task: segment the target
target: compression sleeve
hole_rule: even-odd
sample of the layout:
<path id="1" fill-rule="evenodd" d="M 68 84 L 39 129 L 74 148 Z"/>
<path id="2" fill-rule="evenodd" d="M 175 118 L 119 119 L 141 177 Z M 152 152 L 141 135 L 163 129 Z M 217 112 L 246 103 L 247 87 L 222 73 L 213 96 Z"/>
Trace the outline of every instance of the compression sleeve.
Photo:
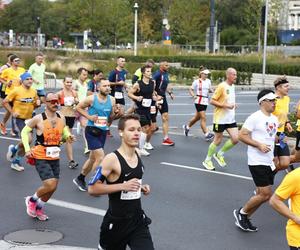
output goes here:
<path id="1" fill-rule="evenodd" d="M 30 151 L 29 138 L 29 134 L 32 130 L 32 128 L 26 125 L 22 130 L 21 133 L 21 138 L 25 151 L 26 152 Z"/>
<path id="2" fill-rule="evenodd" d="M 67 126 L 66 125 L 63 129 L 63 133 L 62 137 L 63 141 L 66 141 L 69 136 L 71 136 L 71 134 L 69 130 L 69 127 Z"/>

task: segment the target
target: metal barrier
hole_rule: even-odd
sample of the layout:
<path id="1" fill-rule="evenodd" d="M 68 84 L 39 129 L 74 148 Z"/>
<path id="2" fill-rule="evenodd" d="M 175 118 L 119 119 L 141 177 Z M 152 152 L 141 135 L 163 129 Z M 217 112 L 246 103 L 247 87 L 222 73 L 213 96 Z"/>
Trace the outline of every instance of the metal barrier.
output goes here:
<path id="1" fill-rule="evenodd" d="M 56 74 L 52 72 L 45 72 L 45 89 L 56 89 L 57 87 L 57 81 Z"/>

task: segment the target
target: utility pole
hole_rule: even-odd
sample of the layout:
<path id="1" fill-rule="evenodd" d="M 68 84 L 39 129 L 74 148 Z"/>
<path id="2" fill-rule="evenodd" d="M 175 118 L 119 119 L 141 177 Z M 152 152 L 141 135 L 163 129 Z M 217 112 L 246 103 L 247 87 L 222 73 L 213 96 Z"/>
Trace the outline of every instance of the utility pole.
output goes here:
<path id="1" fill-rule="evenodd" d="M 215 52 L 214 49 L 215 45 L 214 47 L 214 34 L 215 18 L 215 4 L 214 0 L 210 0 L 210 24 L 209 41 L 209 53 L 213 53 Z"/>
<path id="2" fill-rule="evenodd" d="M 265 77 L 266 61 L 266 57 L 267 41 L 267 37 L 268 21 L 268 0 L 266 0 L 265 3 L 265 13 L 264 34 L 264 38 L 263 55 L 263 60 L 262 77 L 262 81 L 264 87 L 265 85 Z"/>

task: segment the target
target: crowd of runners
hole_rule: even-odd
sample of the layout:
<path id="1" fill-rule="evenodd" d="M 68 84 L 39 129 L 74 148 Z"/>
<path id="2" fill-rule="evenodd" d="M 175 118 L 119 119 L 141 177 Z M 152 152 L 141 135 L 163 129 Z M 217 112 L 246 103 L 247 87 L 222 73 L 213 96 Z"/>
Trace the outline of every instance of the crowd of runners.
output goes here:
<path id="1" fill-rule="evenodd" d="M 165 60 L 160 60 L 158 70 L 154 71 L 155 62 L 150 59 L 134 73 L 130 87 L 127 83 L 128 73 L 125 68 L 126 62 L 125 57 L 119 56 L 116 61 L 116 67 L 106 76 L 100 69 L 91 70 L 80 67 L 77 72 L 79 78 L 75 79 L 70 75 L 66 75 L 63 80 L 61 89 L 46 92 L 44 54 L 38 53 L 33 64 L 26 70 L 20 66 L 21 59 L 16 54 L 8 54 L 6 63 L 0 69 L 1 95 L 1 104 L 6 110 L 0 124 L 1 134 L 22 138 L 18 144 L 9 146 L 6 155 L 12 169 L 18 171 L 24 171 L 24 163 L 34 165 L 42 182 L 41 186 L 25 199 L 26 211 L 29 216 L 42 221 L 48 220 L 44 207 L 57 188 L 60 172 L 60 154 L 66 154 L 69 168 L 74 169 L 81 167 L 80 174 L 72 181 L 80 191 L 88 192 L 92 195 L 109 194 L 109 207 L 101 225 L 99 249 L 126 249 L 127 244 L 133 249 L 155 249 L 148 226 L 152 222 L 141 208 L 141 194 L 149 195 L 151 186 L 141 183 L 145 168 L 140 158 L 148 156 L 155 147 L 151 141 L 152 135 L 158 130 L 157 117 L 159 112 L 162 120 L 162 145 L 174 147 L 175 143 L 169 136 L 169 110 L 167 94 L 172 101 L 175 97 L 170 83 L 168 69 L 170 64 Z M 184 135 L 188 137 L 190 128 L 200 120 L 204 140 L 211 141 L 207 154 L 203 159 L 202 166 L 209 171 L 216 170 L 216 164 L 222 168 L 227 166 L 225 154 L 240 141 L 248 145 L 248 166 L 256 187 L 253 195 L 242 207 L 233 210 L 235 225 L 245 232 L 256 232 L 259 228 L 251 223 L 251 217 L 261 204 L 268 201 L 274 209 L 289 219 L 287 226 L 287 240 L 291 249 L 299 249 L 300 242 L 300 170 L 293 167 L 293 163 L 300 161 L 300 106 L 298 102 L 296 113 L 298 120 L 296 130 L 296 145 L 291 153 L 289 149 L 286 133 L 294 131 L 289 118 L 289 83 L 287 77 L 279 77 L 274 83 L 274 90 L 263 89 L 257 95 L 258 111 L 250 115 L 239 130 L 235 119 L 236 101 L 234 84 L 237 78 L 237 71 L 233 68 L 226 69 L 226 79 L 214 89 L 209 78 L 210 70 L 201 65 L 198 77 L 192 82 L 189 92 L 195 105 L 195 114 L 187 123 L 182 125 Z M 118 119 L 118 128 L 121 144 L 117 150 L 105 156 L 104 149 L 107 137 L 111 137 L 110 125 Z M 73 133 L 75 126 L 78 133 L 82 133 L 84 143 L 81 154 L 88 154 L 88 160 L 80 167 L 73 153 L 73 143 L 77 143 Z M 284 170 L 288 173 L 273 195 L 272 188 L 276 172 Z M 206 121 L 206 112 L 208 105 L 214 105 L 213 131 L 209 131 Z M 125 108 L 126 94 L 131 102 L 127 111 Z M 218 150 L 223 140 L 224 131 L 228 132 L 229 136 Z M 285 199 L 290 199 L 289 208 L 283 203 Z M 60 147 L 64 142 L 66 152 L 62 152 Z"/>

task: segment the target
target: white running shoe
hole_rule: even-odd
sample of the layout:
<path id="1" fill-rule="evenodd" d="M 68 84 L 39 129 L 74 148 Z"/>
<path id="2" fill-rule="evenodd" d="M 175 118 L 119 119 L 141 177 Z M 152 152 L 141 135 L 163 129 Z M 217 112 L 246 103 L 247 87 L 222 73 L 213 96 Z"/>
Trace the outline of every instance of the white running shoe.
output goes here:
<path id="1" fill-rule="evenodd" d="M 149 150 L 153 150 L 154 148 L 151 144 L 150 142 L 146 142 L 144 146 L 144 149 Z"/>
<path id="2" fill-rule="evenodd" d="M 148 152 L 143 148 L 144 149 L 140 149 L 139 151 L 141 156 L 148 156 L 151 154 Z"/>

